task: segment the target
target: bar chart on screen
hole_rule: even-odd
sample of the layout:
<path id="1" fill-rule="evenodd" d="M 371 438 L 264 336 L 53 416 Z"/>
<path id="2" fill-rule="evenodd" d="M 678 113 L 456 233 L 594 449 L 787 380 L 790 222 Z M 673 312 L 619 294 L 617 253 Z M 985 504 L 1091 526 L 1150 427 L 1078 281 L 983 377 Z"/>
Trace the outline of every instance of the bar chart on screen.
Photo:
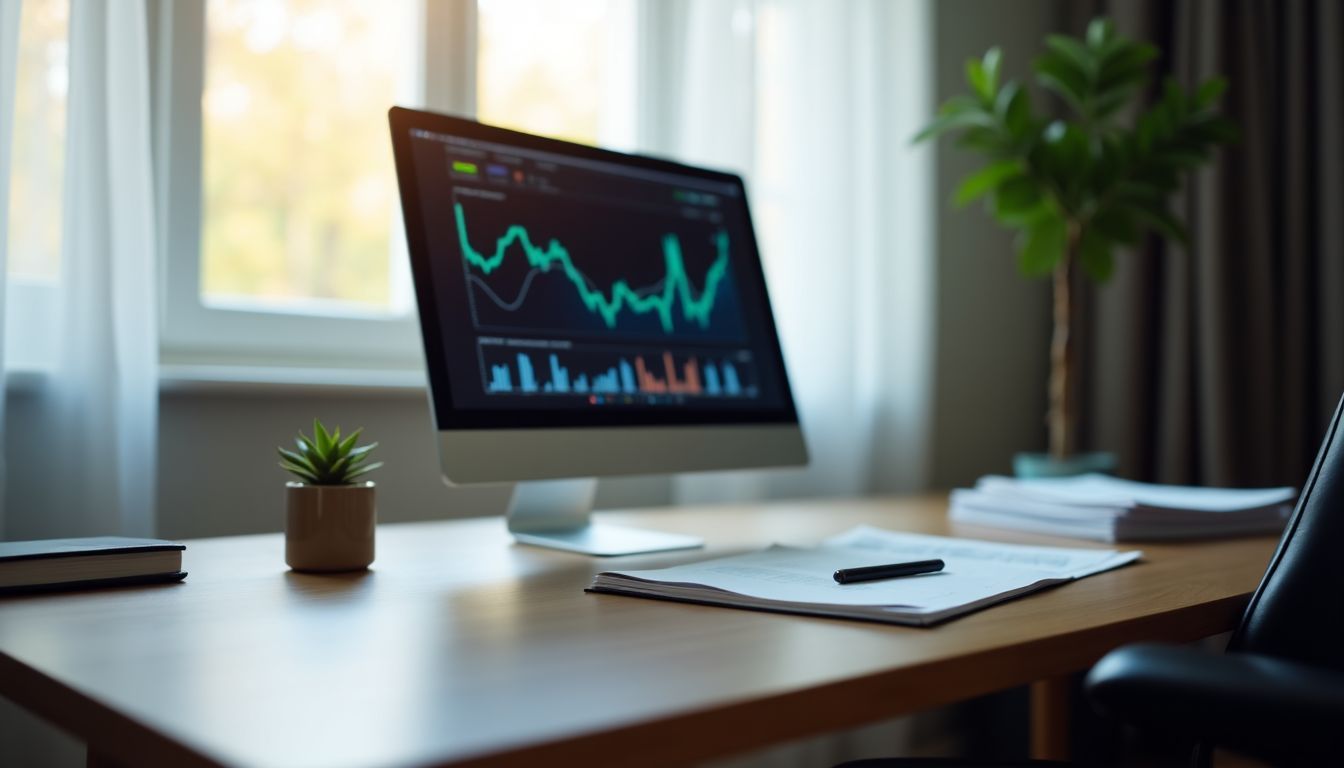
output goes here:
<path id="1" fill-rule="evenodd" d="M 571 348 L 551 350 L 520 350 L 510 345 L 482 345 L 481 352 L 485 391 L 496 394 L 585 395 L 623 397 L 671 395 L 684 397 L 753 398 L 759 394 L 755 367 L 748 355 L 741 353 L 726 355 L 721 351 L 705 350 L 703 354 L 666 350 L 659 352 L 598 348 Z"/>

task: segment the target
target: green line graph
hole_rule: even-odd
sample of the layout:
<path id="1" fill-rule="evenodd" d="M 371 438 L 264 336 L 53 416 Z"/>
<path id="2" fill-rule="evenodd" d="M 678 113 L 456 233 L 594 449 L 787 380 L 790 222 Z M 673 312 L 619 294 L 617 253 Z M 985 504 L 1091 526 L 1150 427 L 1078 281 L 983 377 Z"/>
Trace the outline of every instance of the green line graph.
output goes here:
<path id="1" fill-rule="evenodd" d="M 713 235 L 717 256 L 706 273 L 703 290 L 696 296 L 687 273 L 679 240 L 675 234 L 665 234 L 661 240 L 666 267 L 666 274 L 659 292 L 641 295 L 623 279 L 613 283 L 609 294 L 590 286 L 590 279 L 574 265 L 567 250 L 558 240 L 550 239 L 543 248 L 535 245 L 524 225 L 512 224 L 496 241 L 493 254 L 486 256 L 472 247 L 467 231 L 466 217 L 461 203 L 454 203 L 459 240 L 466 262 L 487 276 L 502 265 L 507 251 L 515 242 L 519 244 L 531 266 L 548 272 L 557 264 L 572 284 L 585 307 L 602 318 L 608 328 L 615 328 L 621 312 L 626 310 L 637 315 L 656 313 L 665 332 L 674 333 L 674 311 L 679 303 L 683 319 L 708 329 L 720 285 L 727 276 L 729 250 L 728 233 L 721 231 Z"/>

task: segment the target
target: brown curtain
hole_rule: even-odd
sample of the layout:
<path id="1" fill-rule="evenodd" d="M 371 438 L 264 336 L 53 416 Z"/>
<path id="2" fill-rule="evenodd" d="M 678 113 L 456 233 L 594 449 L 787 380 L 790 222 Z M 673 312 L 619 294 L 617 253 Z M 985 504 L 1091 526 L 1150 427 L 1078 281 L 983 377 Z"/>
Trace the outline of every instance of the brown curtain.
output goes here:
<path id="1" fill-rule="evenodd" d="M 1093 15 L 1110 15 L 1122 33 L 1153 42 L 1164 52 L 1156 68 L 1188 85 L 1218 74 L 1230 80 L 1222 108 L 1240 125 L 1241 139 L 1192 180 L 1175 205 L 1189 226 L 1193 241 L 1187 250 L 1153 240 L 1120 258 L 1112 282 L 1089 293 L 1082 322 L 1082 446 L 1118 452 L 1122 474 L 1141 480 L 1219 485 L 1301 485 L 1344 386 L 1344 112 L 1344 3 L 1339 0 L 1112 0 L 1066 4 L 1067 27 L 1079 33 Z"/>

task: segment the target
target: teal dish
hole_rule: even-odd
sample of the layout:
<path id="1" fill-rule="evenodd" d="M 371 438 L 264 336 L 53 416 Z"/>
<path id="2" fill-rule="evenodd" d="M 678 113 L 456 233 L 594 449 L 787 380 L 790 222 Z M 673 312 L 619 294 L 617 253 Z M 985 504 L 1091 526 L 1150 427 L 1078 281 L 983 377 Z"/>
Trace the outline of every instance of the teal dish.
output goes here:
<path id="1" fill-rule="evenodd" d="M 1015 454 L 1013 462 L 1014 473 L 1017 478 L 1040 478 L 1073 476 L 1096 472 L 1110 474 L 1115 471 L 1117 460 L 1115 454 L 1110 452 L 1093 452 L 1076 454 L 1066 459 L 1060 460 L 1048 453 L 1024 453 Z"/>

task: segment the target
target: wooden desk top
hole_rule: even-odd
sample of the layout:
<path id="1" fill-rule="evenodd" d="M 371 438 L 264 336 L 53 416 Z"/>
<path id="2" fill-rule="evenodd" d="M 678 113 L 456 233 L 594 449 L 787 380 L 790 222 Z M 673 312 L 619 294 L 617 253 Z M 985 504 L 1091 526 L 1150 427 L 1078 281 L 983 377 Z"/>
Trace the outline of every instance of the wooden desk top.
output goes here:
<path id="1" fill-rule="evenodd" d="M 190 576 L 183 584 L 0 600 L 0 694 L 58 724 L 104 755 L 138 765 L 340 766 L 534 763 L 598 765 L 667 764 L 722 755 L 935 706 L 1083 668 L 1116 645 L 1137 640 L 1192 640 L 1230 629 L 1264 570 L 1275 542 L 1267 537 L 1185 545 L 1145 545 L 1146 561 L 925 629 L 707 607 L 582 592 L 595 571 L 617 567 L 653 567 L 756 548 L 771 542 L 809 543 L 862 522 L 895 529 L 1024 542 L 1082 544 L 947 523 L 942 495 L 923 499 L 823 501 L 603 515 L 601 519 L 705 535 L 709 550 L 601 560 L 511 544 L 501 518 L 384 526 L 378 532 L 378 560 L 367 574 L 319 577 L 287 572 L 279 534 L 189 541 L 184 559 Z"/>

